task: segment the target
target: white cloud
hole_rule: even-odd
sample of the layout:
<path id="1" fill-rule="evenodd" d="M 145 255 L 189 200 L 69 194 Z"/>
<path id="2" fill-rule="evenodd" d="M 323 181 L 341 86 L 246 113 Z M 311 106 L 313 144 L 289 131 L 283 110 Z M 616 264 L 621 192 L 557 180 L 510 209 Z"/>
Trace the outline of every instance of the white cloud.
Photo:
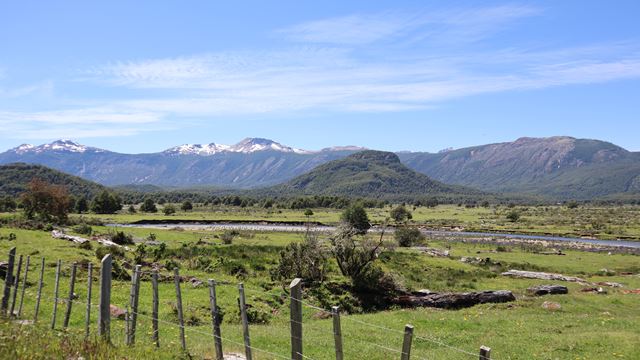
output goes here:
<path id="1" fill-rule="evenodd" d="M 502 28 L 509 22 L 541 13 L 539 9 L 522 5 L 503 5 L 494 7 L 476 8 L 457 8 L 433 11 L 425 10 L 414 12 L 389 11 L 380 13 L 366 14 L 358 14 L 312 21 L 299 24 L 276 31 L 290 40 L 299 42 L 350 45 L 368 44 L 379 41 L 394 39 L 404 36 L 412 37 L 413 40 L 426 39 L 442 43 L 454 41 L 461 42 L 476 41 Z"/>
<path id="2" fill-rule="evenodd" d="M 66 137 L 114 136 L 118 134 L 133 134 L 156 130 L 170 120 L 189 119 L 195 122 L 221 117 L 320 111 L 355 112 L 392 112 L 431 108 L 447 100 L 481 94 L 603 82 L 640 77 L 640 48 L 635 42 L 591 45 L 575 48 L 527 48 L 521 45 L 509 48 L 496 48 L 465 46 L 472 41 L 480 41 L 516 20 L 539 14 L 540 10 L 527 6 L 507 5 L 494 7 L 415 12 L 388 12 L 364 15 L 359 14 L 304 23 L 280 30 L 276 34 L 301 43 L 278 50 L 223 52 L 170 58 L 121 61 L 95 67 L 83 73 L 80 86 L 107 86 L 110 91 L 123 89 L 126 94 L 107 100 L 90 99 L 87 105 L 77 102 L 63 110 L 28 112 L 0 112 L 1 131 L 27 137 L 52 137 L 56 134 Z M 414 46 L 419 42 L 427 42 L 429 46 Z"/>

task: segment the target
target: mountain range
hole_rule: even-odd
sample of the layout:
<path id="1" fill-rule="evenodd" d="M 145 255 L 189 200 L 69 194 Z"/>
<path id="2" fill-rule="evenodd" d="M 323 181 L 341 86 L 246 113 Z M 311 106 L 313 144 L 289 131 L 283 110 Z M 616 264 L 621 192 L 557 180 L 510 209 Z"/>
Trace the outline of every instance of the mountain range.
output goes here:
<path id="1" fill-rule="evenodd" d="M 0 164 L 20 162 L 40 164 L 105 185 L 150 184 L 165 187 L 181 187 L 210 186 L 247 189 L 281 184 L 307 173 L 328 162 L 345 158 L 364 149 L 359 147 L 336 147 L 313 151 L 294 148 L 267 139 L 247 138 L 234 145 L 209 144 L 205 145 L 189 144 L 174 147 L 158 153 L 142 154 L 124 154 L 82 145 L 68 140 L 61 140 L 39 146 L 23 145 L 0 154 Z M 640 153 L 628 151 L 618 146 L 604 141 L 559 136 L 546 138 L 521 138 L 515 141 L 456 149 L 448 149 L 438 153 L 416 152 L 397 152 L 397 158 L 406 166 L 439 182 L 476 188 L 485 191 L 539 195 L 557 199 L 590 199 L 617 194 L 640 194 Z"/>

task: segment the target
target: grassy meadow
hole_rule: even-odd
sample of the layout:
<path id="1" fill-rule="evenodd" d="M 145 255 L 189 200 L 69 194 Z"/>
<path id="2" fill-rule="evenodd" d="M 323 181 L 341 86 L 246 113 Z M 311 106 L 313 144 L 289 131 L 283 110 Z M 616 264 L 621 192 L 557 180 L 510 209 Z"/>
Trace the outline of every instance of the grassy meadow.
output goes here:
<path id="1" fill-rule="evenodd" d="M 476 358 L 480 345 L 491 346 L 494 359 L 640 359 L 640 295 L 622 293 L 626 289 L 640 289 L 640 258 L 634 255 L 597 253 L 566 250 L 564 256 L 537 254 L 523 245 L 499 249 L 494 245 L 459 242 L 429 241 L 429 247 L 451 250 L 451 258 L 435 258 L 410 248 L 400 248 L 382 255 L 379 261 L 384 269 L 400 275 L 409 290 L 455 291 L 512 290 L 518 301 L 505 304 L 487 304 L 459 310 L 393 308 L 383 311 L 342 316 L 345 359 L 386 359 L 399 357 L 404 324 L 415 325 L 412 359 L 453 359 Z M 65 304 L 59 303 L 56 331 L 50 331 L 55 265 L 57 259 L 64 261 L 60 297 L 67 297 L 70 266 L 73 262 L 99 264 L 96 242 L 90 249 L 62 240 L 52 239 L 49 232 L 2 227 L 0 231 L 0 261 L 5 261 L 9 248 L 16 246 L 19 254 L 32 256 L 23 318 L 33 318 L 40 259 L 46 257 L 45 282 L 39 322 L 36 326 L 22 326 L 6 322 L 0 323 L 0 358 L 127 358 L 154 357 L 160 359 L 191 357 L 201 359 L 214 357 L 207 285 L 193 287 L 188 281 L 182 284 L 188 350 L 188 355 L 181 352 L 175 309 L 175 290 L 171 278 L 160 283 L 160 349 L 155 349 L 151 341 L 151 284 L 147 277 L 142 281 L 136 346 L 124 347 L 124 321 L 112 319 L 112 338 L 114 346 L 82 341 L 86 296 L 87 270 L 79 270 L 76 291 L 79 303 L 74 304 L 69 330 L 61 330 Z M 289 305 L 282 289 L 284 284 L 271 279 L 270 270 L 277 265 L 280 251 L 286 244 L 302 240 L 302 233 L 243 232 L 229 244 L 223 244 L 219 232 L 135 229 L 126 229 L 136 238 L 147 238 L 151 232 L 174 256 L 160 260 L 163 265 L 172 260 L 183 275 L 193 276 L 201 280 L 214 279 L 218 282 L 219 303 L 223 313 L 222 335 L 224 352 L 242 352 L 242 332 L 237 309 L 237 283 L 244 282 L 248 301 L 258 314 L 250 329 L 252 346 L 267 352 L 254 350 L 255 359 L 276 359 L 289 356 Z M 414 222 L 431 226 L 459 226 L 469 230 L 490 229 L 565 234 L 572 233 L 594 219 L 607 218 L 614 236 L 620 231 L 635 237 L 639 227 L 637 208 L 517 208 L 522 214 L 522 223 L 509 224 L 504 218 L 503 209 L 439 206 L 435 209 L 419 208 L 413 212 Z M 334 359 L 332 323 L 322 311 L 304 305 L 304 355 L 314 359 Z M 303 211 L 230 210 L 206 211 L 197 209 L 188 213 L 177 213 L 172 219 L 306 221 Z M 605 281 L 623 283 L 625 288 L 606 288 L 607 294 L 584 293 L 580 284 L 506 278 L 498 274 L 509 269 L 555 272 L 582 277 L 592 282 Z M 524 292 L 529 285 L 559 283 L 569 287 L 570 294 L 528 298 Z M 112 303 L 123 308 L 128 304 L 130 281 L 113 280 Z M 106 222 L 131 222 L 143 219 L 163 219 L 168 217 L 158 214 L 94 215 Z M 315 210 L 312 220 L 330 224 L 338 221 L 339 212 L 334 210 Z M 327 297 L 305 289 L 305 303 L 328 309 Z M 327 282 L 344 280 L 331 260 Z M 461 263 L 460 257 L 492 258 L 488 264 Z M 375 221 L 382 221 L 389 209 L 373 209 L 368 213 Z M 554 312 L 541 308 L 544 301 L 558 302 L 562 308 Z M 135 245 L 125 255 L 126 262 L 133 263 Z M 95 334 L 97 313 L 93 310 L 91 332 Z M 95 276 L 93 303 L 97 304 L 98 288 Z M 106 233 L 107 227 L 93 226 L 94 233 Z M 16 234 L 16 240 L 6 240 L 10 232 Z M 161 274 L 171 275 L 165 268 Z"/>

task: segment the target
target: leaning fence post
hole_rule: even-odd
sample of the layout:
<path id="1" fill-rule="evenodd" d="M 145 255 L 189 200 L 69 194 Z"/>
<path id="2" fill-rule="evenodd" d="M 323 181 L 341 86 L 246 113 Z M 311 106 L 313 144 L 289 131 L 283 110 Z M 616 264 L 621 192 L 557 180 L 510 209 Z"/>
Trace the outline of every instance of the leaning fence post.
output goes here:
<path id="1" fill-rule="evenodd" d="M 72 266 L 70 282 L 69 293 L 65 315 L 63 325 L 64 329 L 68 327 L 71 314 L 72 307 L 74 295 L 75 283 L 77 268 L 77 263 L 74 262 Z"/>
<path id="2" fill-rule="evenodd" d="M 13 284 L 13 271 L 15 260 L 16 248 L 14 247 L 9 250 L 9 254 L 7 270 L 5 276 L 5 282 L 2 300 L 0 305 L 3 316 L 7 316 L 8 307 L 10 298 L 11 291 L 11 287 Z"/>
<path id="3" fill-rule="evenodd" d="M 186 344 L 184 324 L 183 314 L 182 301 L 180 285 L 180 280 L 179 271 L 177 267 L 174 270 L 174 279 L 176 291 L 177 303 L 177 308 L 179 321 L 180 331 L 180 337 L 182 349 L 186 351 Z"/>
<path id="4" fill-rule="evenodd" d="M 216 360 L 223 360 L 223 356 L 222 347 L 220 325 L 219 313 L 217 304 L 216 291 L 216 284 L 214 280 L 210 279 L 208 281 L 209 286 L 210 304 L 212 319 L 213 332 L 215 352 L 216 354 Z"/>
<path id="5" fill-rule="evenodd" d="M 405 327 L 404 338 L 401 356 L 401 360 L 409 360 L 410 358 L 411 347 L 413 335 L 413 331 L 414 329 L 412 325 L 406 325 Z"/>
<path id="6" fill-rule="evenodd" d="M 480 349 L 480 353 L 479 360 L 490 360 L 490 356 L 491 348 L 485 346 L 481 346 Z"/>
<path id="7" fill-rule="evenodd" d="M 16 303 L 17 295 L 19 289 L 20 281 L 20 276 L 22 265 L 23 259 L 23 255 L 20 255 L 17 269 L 16 274 L 14 278 L 14 287 L 11 306 L 10 309 L 10 318 L 16 317 L 14 312 Z"/>
<path id="8" fill-rule="evenodd" d="M 98 324 L 98 335 L 102 337 L 105 341 L 110 341 L 110 310 L 111 290 L 112 254 L 106 254 L 101 261 L 100 276 L 100 296 L 99 301 Z"/>
<path id="9" fill-rule="evenodd" d="M 54 291 L 54 300 L 52 317 L 51 328 L 55 329 L 57 311 L 58 301 L 59 285 L 59 281 L 61 265 L 61 260 L 58 260 L 57 263 L 55 280 Z"/>
<path id="10" fill-rule="evenodd" d="M 302 360 L 302 355 L 303 351 L 302 344 L 302 322 L 301 283 L 302 279 L 296 278 L 291 282 L 289 287 L 290 291 L 290 317 L 291 339 L 291 360 Z"/>
<path id="11" fill-rule="evenodd" d="M 136 265 L 132 279 L 131 289 L 130 294 L 130 306 L 131 310 L 130 317 L 131 322 L 127 339 L 127 344 L 132 346 L 135 342 L 135 336 L 137 320 L 137 316 L 139 299 L 139 295 L 141 271 L 141 265 Z"/>
<path id="12" fill-rule="evenodd" d="M 28 273 L 29 269 L 30 261 L 30 256 L 27 256 L 25 267 L 25 273 L 24 275 L 22 287 L 20 300 L 18 309 L 18 313 L 17 317 L 19 318 L 21 315 L 23 307 L 24 298 L 27 282 Z"/>
<path id="13" fill-rule="evenodd" d="M 252 360 L 252 353 L 251 349 L 248 319 L 246 309 L 246 305 L 244 289 L 244 286 L 241 282 L 238 286 L 239 294 L 239 305 L 240 309 L 243 328 L 243 333 L 245 349 L 245 356 L 247 360 Z"/>
<path id="14" fill-rule="evenodd" d="M 92 287 L 92 276 L 93 264 L 88 262 L 88 267 L 87 294 L 86 314 L 85 317 L 85 338 L 88 338 L 90 334 L 90 326 L 89 328 L 91 313 L 91 309 Z"/>
<path id="15" fill-rule="evenodd" d="M 333 327 L 335 347 L 336 360 L 343 360 L 342 338 L 339 308 L 338 306 L 332 306 Z"/>
<path id="16" fill-rule="evenodd" d="M 45 265 L 45 258 L 43 257 L 41 261 L 40 277 L 38 287 L 37 297 L 36 301 L 34 318 L 34 322 L 36 322 L 38 317 L 43 285 L 43 281 Z"/>
<path id="17" fill-rule="evenodd" d="M 152 311 L 152 323 L 153 331 L 152 338 L 158 348 L 159 346 L 159 340 L 158 317 L 159 304 L 158 291 L 158 270 L 154 269 L 152 276 L 152 294 L 153 298 Z"/>

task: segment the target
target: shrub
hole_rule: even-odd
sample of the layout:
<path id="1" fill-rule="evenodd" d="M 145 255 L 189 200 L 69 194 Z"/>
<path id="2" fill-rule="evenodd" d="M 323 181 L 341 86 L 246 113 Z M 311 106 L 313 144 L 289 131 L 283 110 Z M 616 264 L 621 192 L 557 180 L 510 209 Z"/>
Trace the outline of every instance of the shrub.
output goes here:
<path id="1" fill-rule="evenodd" d="M 510 211 L 506 216 L 507 219 L 512 222 L 517 222 L 521 217 L 521 216 L 519 212 L 514 210 L 515 211 Z"/>
<path id="2" fill-rule="evenodd" d="M 122 231 L 117 231 L 115 232 L 109 232 L 108 236 L 109 236 L 110 240 L 119 245 L 130 245 L 134 243 L 133 240 L 133 236 L 130 234 L 125 233 Z"/>
<path id="3" fill-rule="evenodd" d="M 356 234 L 365 234 L 371 226 L 367 213 L 363 206 L 359 204 L 354 204 L 343 211 L 341 215 L 341 221 L 345 223 L 349 226 L 356 230 Z"/>
<path id="4" fill-rule="evenodd" d="M 272 280 L 289 280 L 295 278 L 301 278 L 310 283 L 323 281 L 326 269 L 327 256 L 321 247 L 317 238 L 317 234 L 309 232 L 305 237 L 304 241 L 300 243 L 293 243 L 289 244 L 281 251 L 278 266 L 272 269 L 271 276 Z"/>
<path id="5" fill-rule="evenodd" d="M 394 236 L 399 246 L 404 247 L 410 247 L 420 243 L 424 241 L 425 237 L 419 229 L 411 227 L 401 227 L 396 229 Z"/>
<path id="6" fill-rule="evenodd" d="M 74 232 L 79 233 L 77 234 L 91 235 L 93 231 L 92 227 L 90 225 L 84 224 L 80 224 L 72 228 Z"/>
<path id="7" fill-rule="evenodd" d="M 236 230 L 225 230 L 220 236 L 220 237 L 224 244 L 230 245 L 233 241 L 236 236 L 240 235 L 240 233 Z"/>
<path id="8" fill-rule="evenodd" d="M 172 215 L 176 213 L 176 209 L 174 205 L 168 204 L 169 205 L 165 205 L 163 209 L 163 213 L 167 216 Z"/>

